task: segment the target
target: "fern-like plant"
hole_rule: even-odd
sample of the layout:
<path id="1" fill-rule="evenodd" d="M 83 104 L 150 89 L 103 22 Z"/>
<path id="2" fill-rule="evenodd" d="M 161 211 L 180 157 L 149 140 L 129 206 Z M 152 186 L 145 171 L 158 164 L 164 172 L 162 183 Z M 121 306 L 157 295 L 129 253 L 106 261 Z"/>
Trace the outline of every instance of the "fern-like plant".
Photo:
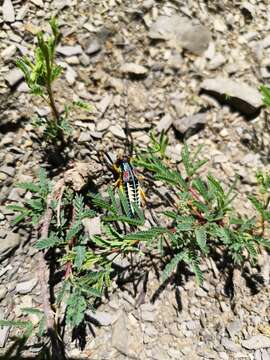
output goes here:
<path id="1" fill-rule="evenodd" d="M 162 213 L 171 219 L 172 223 L 168 237 L 171 249 L 174 254 L 167 264 L 163 273 L 163 280 L 167 279 L 180 261 L 187 263 L 193 271 L 199 284 L 202 282 L 202 273 L 200 269 L 200 264 L 203 258 L 212 254 L 217 247 L 221 247 L 224 252 L 230 255 L 235 264 L 240 265 L 247 257 L 252 261 L 256 260 L 259 245 L 270 247 L 270 241 L 258 235 L 256 217 L 249 219 L 237 217 L 232 203 L 237 194 L 235 190 L 236 180 L 229 190 L 225 191 L 220 181 L 210 174 L 204 179 L 199 174 L 200 169 L 207 162 L 198 158 L 200 147 L 192 156 L 186 144 L 183 145 L 182 155 L 183 172 L 181 172 L 172 168 L 167 161 L 165 162 L 163 154 L 152 151 L 153 145 L 146 151 L 140 153 L 135 161 L 135 165 L 139 166 L 154 175 L 154 179 L 163 181 L 170 190 L 174 202 L 172 208 Z M 269 221 L 269 211 L 265 209 L 270 204 L 268 199 L 263 205 L 253 197 L 249 197 L 261 216 L 261 222 Z M 154 145 L 157 148 L 155 138 Z M 263 183 L 268 184 L 267 179 Z"/>

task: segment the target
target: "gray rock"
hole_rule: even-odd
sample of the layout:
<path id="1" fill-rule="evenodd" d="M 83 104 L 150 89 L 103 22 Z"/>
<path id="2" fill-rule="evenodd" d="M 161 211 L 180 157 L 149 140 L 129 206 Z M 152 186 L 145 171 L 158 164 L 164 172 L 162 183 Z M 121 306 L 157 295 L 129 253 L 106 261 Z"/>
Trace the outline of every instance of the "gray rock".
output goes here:
<path id="1" fill-rule="evenodd" d="M 90 133 L 92 137 L 97 139 L 101 139 L 103 136 L 102 132 L 95 131 L 91 131 Z"/>
<path id="2" fill-rule="evenodd" d="M 35 286 L 36 286 L 38 281 L 37 278 L 33 278 L 33 279 L 28 280 L 17 284 L 16 287 L 16 292 L 20 294 L 26 294 L 32 291 Z"/>
<path id="3" fill-rule="evenodd" d="M 270 338 L 266 336 L 259 334 L 261 335 L 257 335 L 253 336 L 246 340 L 243 340 L 241 344 L 242 344 L 243 347 L 250 350 L 254 350 L 266 348 L 270 348 Z"/>
<path id="4" fill-rule="evenodd" d="M 43 8 L 44 5 L 43 0 L 30 0 L 33 4 L 39 7 Z"/>
<path id="5" fill-rule="evenodd" d="M 141 312 L 141 316 L 143 321 L 149 322 L 153 322 L 155 321 L 156 313 L 156 309 L 153 305 L 146 303 L 147 304 L 143 304 L 140 306 Z"/>
<path id="6" fill-rule="evenodd" d="M 14 68 L 8 72 L 5 76 L 5 79 L 8 83 L 10 87 L 12 87 L 14 86 L 24 78 L 24 76 L 22 72 L 17 68 Z"/>
<path id="7" fill-rule="evenodd" d="M 89 236 L 90 237 L 94 235 L 100 235 L 101 233 L 101 224 L 100 217 L 98 216 L 91 218 L 85 218 L 82 220 L 85 230 Z"/>
<path id="8" fill-rule="evenodd" d="M 9 60 L 15 55 L 17 48 L 15 44 L 11 44 L 11 45 L 7 47 L 2 51 L 1 56 L 5 61 Z"/>
<path id="9" fill-rule="evenodd" d="M 264 349 L 262 349 L 261 352 L 261 359 L 264 360 L 270 360 L 270 350 L 268 351 Z"/>
<path id="10" fill-rule="evenodd" d="M 153 39 L 161 39 L 169 41 L 171 45 L 177 48 L 184 48 L 197 55 L 201 55 L 208 48 L 211 38 L 211 34 L 209 30 L 204 26 L 195 23 L 189 19 L 176 14 L 172 16 L 161 16 L 154 22 L 149 31 L 149 37 Z"/>
<path id="11" fill-rule="evenodd" d="M 96 130 L 99 131 L 104 131 L 108 129 L 110 125 L 110 121 L 107 119 L 103 119 L 99 121 L 98 121 L 96 125 Z"/>
<path id="12" fill-rule="evenodd" d="M 101 113 L 102 116 L 106 111 L 112 101 L 113 97 L 113 95 L 108 94 L 104 96 L 100 102 L 96 105 L 97 108 Z"/>
<path id="13" fill-rule="evenodd" d="M 8 200 L 9 200 L 17 202 L 21 202 L 22 198 L 21 200 L 20 193 L 20 189 L 16 188 L 15 188 L 11 189 L 11 190 L 8 196 Z"/>
<path id="14" fill-rule="evenodd" d="M 201 326 L 200 325 L 200 321 L 198 320 L 190 320 L 186 322 L 185 323 L 188 330 L 193 330 L 191 331 L 199 330 Z"/>
<path id="15" fill-rule="evenodd" d="M 147 336 L 152 337 L 154 337 L 158 335 L 158 331 L 157 330 L 152 324 L 146 323 L 144 327 L 144 332 Z"/>
<path id="16" fill-rule="evenodd" d="M 262 360 L 261 353 L 261 351 L 260 350 L 256 350 L 254 353 L 254 360 Z"/>
<path id="17" fill-rule="evenodd" d="M 194 134 L 203 128 L 206 123 L 206 113 L 200 113 L 196 114 L 179 119 L 177 119 L 173 120 L 173 124 L 174 128 L 187 138 Z"/>
<path id="18" fill-rule="evenodd" d="M 91 317 L 93 319 L 99 324 L 97 325 L 103 326 L 107 326 L 111 325 L 113 321 L 113 317 L 110 313 L 106 312 L 96 311 L 95 313 L 91 311 L 86 311 L 87 315 Z"/>
<path id="19" fill-rule="evenodd" d="M 226 78 L 220 77 L 216 77 L 218 78 L 204 80 L 201 86 L 202 89 L 212 94 L 218 98 L 218 99 L 228 103 L 244 114 L 249 115 L 256 113 L 263 104 L 260 92 L 256 89 L 244 83 L 237 82 L 233 80 Z"/>
<path id="20" fill-rule="evenodd" d="M 5 285 L 0 285 L 0 301 L 4 298 L 5 298 L 6 295 L 8 290 L 7 289 Z"/>
<path id="21" fill-rule="evenodd" d="M 76 55 L 81 55 L 83 53 L 82 49 L 80 45 L 77 45 L 73 46 L 58 46 L 56 50 L 58 51 L 56 52 L 64 56 L 68 57 Z"/>
<path id="22" fill-rule="evenodd" d="M 17 88 L 17 91 L 22 93 L 26 93 L 30 91 L 30 89 L 25 81 L 24 81 L 20 83 Z"/>
<path id="23" fill-rule="evenodd" d="M 122 255 L 117 256 L 117 257 L 112 253 L 113 254 L 108 255 L 108 259 L 113 260 L 113 263 L 114 265 L 123 269 L 126 269 L 129 265 L 130 267 L 130 263 L 126 256 Z"/>
<path id="24" fill-rule="evenodd" d="M 91 140 L 91 136 L 89 132 L 85 131 L 81 132 L 81 133 L 78 140 L 79 143 L 89 142 Z"/>
<path id="25" fill-rule="evenodd" d="M 11 177 L 13 177 L 15 173 L 15 168 L 10 166 L 4 165 L 2 167 L 1 165 L 0 171 L 6 174 Z"/>
<path id="26" fill-rule="evenodd" d="M 236 344 L 232 341 L 229 339 L 224 337 L 224 338 L 221 339 L 221 343 L 225 349 L 230 351 L 235 352 L 241 351 L 241 346 L 237 344 Z"/>
<path id="27" fill-rule="evenodd" d="M 95 54 L 96 53 L 101 50 L 101 44 L 100 40 L 96 37 L 94 38 L 92 38 L 88 47 L 86 48 L 85 53 L 89 55 Z"/>
<path id="28" fill-rule="evenodd" d="M 66 66 L 65 77 L 69 85 L 73 85 L 75 83 L 77 75 L 76 71 L 70 66 L 66 65 L 68 66 Z"/>
<path id="29" fill-rule="evenodd" d="M 118 125 L 111 125 L 109 129 L 112 134 L 117 137 L 121 139 L 125 139 L 126 137 L 126 135 L 123 129 Z"/>
<path id="30" fill-rule="evenodd" d="M 169 58 L 167 63 L 169 67 L 175 70 L 181 70 L 183 65 L 183 59 L 181 55 L 182 54 L 176 53 L 178 54 L 173 55 Z"/>
<path id="31" fill-rule="evenodd" d="M 212 58 L 208 65 L 208 69 L 210 70 L 214 70 L 223 65 L 226 63 L 226 58 L 220 53 L 217 54 L 217 55 Z"/>
<path id="32" fill-rule="evenodd" d="M 145 111 L 149 108 L 148 105 L 149 95 L 146 91 L 144 86 L 143 85 L 138 83 L 133 83 L 135 84 L 129 84 L 128 89 L 128 105 L 137 112 L 141 112 Z"/>
<path id="33" fill-rule="evenodd" d="M 87 66 L 90 64 L 90 57 L 84 53 L 80 55 L 79 58 L 81 64 L 86 67 Z"/>
<path id="34" fill-rule="evenodd" d="M 220 359 L 223 360 L 229 360 L 229 356 L 224 352 L 219 352 L 218 354 Z"/>
<path id="35" fill-rule="evenodd" d="M 10 329 L 10 326 L 1 326 L 0 329 L 0 346 L 2 349 L 5 345 L 8 338 L 9 333 Z M 4 315 L 1 309 L 0 314 L 0 319 L 2 320 L 4 319 Z"/>
<path id="36" fill-rule="evenodd" d="M 168 113 L 164 115 L 161 119 L 157 125 L 157 131 L 160 132 L 163 130 L 165 132 L 169 129 L 172 124 L 173 120 L 170 114 Z"/>
<path id="37" fill-rule="evenodd" d="M 71 1 L 69 0 L 53 0 L 55 1 L 53 3 L 55 7 L 58 11 L 62 10 L 67 7 L 71 5 Z"/>
<path id="38" fill-rule="evenodd" d="M 141 313 L 141 317 L 143 321 L 148 322 L 154 322 L 155 320 L 155 313 L 147 311 L 142 311 Z"/>
<path id="39" fill-rule="evenodd" d="M 142 8 L 146 10 L 150 10 L 155 4 L 155 1 L 153 0 L 144 0 L 142 4 Z"/>
<path id="40" fill-rule="evenodd" d="M 6 237 L 0 241 L 0 261 L 4 260 L 10 252 L 18 246 L 19 246 L 20 242 L 20 236 L 18 233 L 8 232 Z"/>
<path id="41" fill-rule="evenodd" d="M 112 346 L 118 350 L 121 354 L 127 355 L 128 350 L 128 346 L 129 336 L 127 325 L 127 318 L 126 314 L 122 311 L 119 316 L 115 323 L 112 326 Z"/>
<path id="42" fill-rule="evenodd" d="M 2 7 L 3 18 L 4 22 L 14 22 L 15 20 L 15 13 L 13 5 L 11 1 L 12 0 L 4 0 Z"/>
<path id="43" fill-rule="evenodd" d="M 21 21 L 23 20 L 28 12 L 29 8 L 29 4 L 24 4 L 26 5 L 21 6 L 18 11 L 16 16 L 16 20 Z"/>
<path id="44" fill-rule="evenodd" d="M 232 338 L 238 333 L 241 331 L 243 325 L 241 321 L 240 320 L 236 320 L 232 322 L 227 325 L 227 328 L 226 328 L 231 338 Z"/>
<path id="45" fill-rule="evenodd" d="M 145 67 L 141 65 L 134 63 L 125 63 L 120 67 L 120 71 L 125 74 L 130 73 L 128 74 L 141 75 L 145 75 L 148 71 L 149 70 Z"/>

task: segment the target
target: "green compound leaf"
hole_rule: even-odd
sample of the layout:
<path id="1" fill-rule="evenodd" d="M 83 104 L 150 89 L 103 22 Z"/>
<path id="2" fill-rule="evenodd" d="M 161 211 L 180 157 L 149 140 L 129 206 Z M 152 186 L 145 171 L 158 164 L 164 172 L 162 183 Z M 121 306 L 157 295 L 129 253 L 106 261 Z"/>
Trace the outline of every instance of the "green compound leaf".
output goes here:
<path id="1" fill-rule="evenodd" d="M 204 254 L 207 254 L 209 251 L 209 249 L 206 242 L 207 238 L 207 233 L 205 228 L 204 227 L 200 227 L 200 228 L 195 229 L 195 235 L 196 241 L 198 245 Z"/>
<path id="2" fill-rule="evenodd" d="M 167 264 L 162 274 L 162 280 L 163 282 L 167 280 L 171 275 L 175 268 L 178 264 L 179 262 L 183 260 L 187 257 L 187 253 L 184 251 L 182 251 L 174 256 L 172 260 Z"/>
<path id="3" fill-rule="evenodd" d="M 74 293 L 69 296 L 67 303 L 67 314 L 66 312 L 67 318 L 67 322 L 72 326 L 77 326 L 82 322 L 84 318 L 84 314 L 87 307 L 87 303 L 85 297 L 81 295 L 81 293 L 77 291 L 74 292 Z"/>

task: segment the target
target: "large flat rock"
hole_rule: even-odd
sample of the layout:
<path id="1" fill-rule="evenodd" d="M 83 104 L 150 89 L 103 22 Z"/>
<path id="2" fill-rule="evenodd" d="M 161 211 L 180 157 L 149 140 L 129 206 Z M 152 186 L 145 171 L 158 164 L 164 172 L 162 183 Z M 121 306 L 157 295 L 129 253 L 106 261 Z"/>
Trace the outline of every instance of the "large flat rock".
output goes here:
<path id="1" fill-rule="evenodd" d="M 239 82 L 228 78 L 219 77 L 211 79 L 205 79 L 201 85 L 201 89 L 206 91 L 220 100 L 229 104 L 239 111 L 246 115 L 250 116 L 259 111 L 260 107 L 263 105 L 262 96 L 258 90 L 245 83 Z"/>

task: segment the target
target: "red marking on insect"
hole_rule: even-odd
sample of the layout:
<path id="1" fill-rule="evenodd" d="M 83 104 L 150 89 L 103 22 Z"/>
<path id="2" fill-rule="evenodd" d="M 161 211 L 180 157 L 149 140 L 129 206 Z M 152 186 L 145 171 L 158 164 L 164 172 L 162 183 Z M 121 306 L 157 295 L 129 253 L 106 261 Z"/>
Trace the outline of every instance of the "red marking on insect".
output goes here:
<path id="1" fill-rule="evenodd" d="M 130 177 L 129 175 L 129 171 L 124 171 L 123 174 L 123 180 L 124 182 L 128 182 Z"/>

